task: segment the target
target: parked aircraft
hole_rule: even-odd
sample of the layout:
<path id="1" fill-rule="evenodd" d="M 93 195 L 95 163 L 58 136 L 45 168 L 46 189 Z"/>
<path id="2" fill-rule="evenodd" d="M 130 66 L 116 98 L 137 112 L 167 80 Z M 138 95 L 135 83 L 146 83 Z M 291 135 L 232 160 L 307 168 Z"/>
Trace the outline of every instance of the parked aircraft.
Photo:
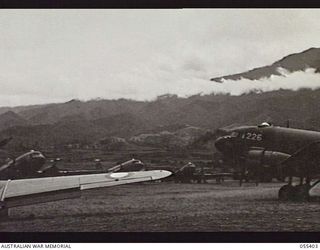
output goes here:
<path id="1" fill-rule="evenodd" d="M 8 137 L 10 138 L 6 138 L 0 141 L 0 150 L 2 148 L 12 140 L 12 137 Z"/>
<path id="2" fill-rule="evenodd" d="M 37 178 L 42 177 L 57 176 L 74 175 L 87 174 L 113 172 L 124 172 L 139 171 L 144 170 L 144 165 L 141 161 L 136 159 L 132 159 L 123 163 L 117 165 L 109 169 L 104 169 L 101 167 L 100 169 L 82 170 L 69 170 L 61 169 L 57 167 L 57 163 L 60 159 L 56 159 L 52 160 L 50 164 L 45 164 L 46 160 L 45 156 L 39 151 L 32 150 L 12 160 L 8 160 L 4 165 L 0 166 L 0 180 L 15 179 Z"/>
<path id="3" fill-rule="evenodd" d="M 317 185 L 319 181 L 312 183 L 312 181 L 320 177 L 320 132 L 305 130 L 273 126 L 267 123 L 263 123 L 258 126 L 247 126 L 237 127 L 230 130 L 228 135 L 218 138 L 215 142 L 216 148 L 224 155 L 225 159 L 230 159 L 234 165 L 241 169 L 240 185 L 243 179 L 257 178 L 269 172 L 280 178 L 289 177 L 288 184 L 280 188 L 278 197 L 282 200 L 304 200 L 308 199 L 310 190 Z M 293 185 L 293 177 L 299 177 L 300 181 L 299 185 Z"/>
<path id="4" fill-rule="evenodd" d="M 213 168 L 197 167 L 194 163 L 190 162 L 180 168 L 172 174 L 171 179 L 174 179 L 175 182 L 180 183 L 178 182 L 185 183 L 190 183 L 194 182 L 199 183 L 207 183 L 208 180 L 212 179 L 216 180 L 217 183 L 221 183 L 222 179 L 223 181 L 225 177 L 231 177 L 234 175 L 231 173 L 218 173 L 213 171 Z"/>
<path id="5" fill-rule="evenodd" d="M 0 212 L 7 215 L 10 207 L 22 206 L 30 204 L 41 203 L 56 200 L 78 197 L 80 191 L 89 189 L 114 186 L 118 185 L 148 181 L 161 179 L 171 175 L 171 171 L 161 170 L 143 171 L 144 164 L 140 160 L 133 159 L 106 170 L 101 169 L 97 170 L 80 170 L 70 171 L 58 169 L 55 164 L 51 165 L 45 165 L 46 158 L 41 152 L 32 150 L 8 162 L 0 167 Z M 133 165 L 133 169 L 129 168 Z"/>

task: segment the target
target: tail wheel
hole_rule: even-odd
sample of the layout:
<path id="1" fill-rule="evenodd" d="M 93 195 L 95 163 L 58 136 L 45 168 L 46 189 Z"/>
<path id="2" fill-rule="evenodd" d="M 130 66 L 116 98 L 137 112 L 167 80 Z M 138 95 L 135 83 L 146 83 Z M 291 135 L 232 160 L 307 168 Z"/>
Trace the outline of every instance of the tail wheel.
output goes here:
<path id="1" fill-rule="evenodd" d="M 294 187 L 290 185 L 285 185 L 281 187 L 278 194 L 279 199 L 283 201 L 287 201 L 292 199 L 294 195 Z"/>

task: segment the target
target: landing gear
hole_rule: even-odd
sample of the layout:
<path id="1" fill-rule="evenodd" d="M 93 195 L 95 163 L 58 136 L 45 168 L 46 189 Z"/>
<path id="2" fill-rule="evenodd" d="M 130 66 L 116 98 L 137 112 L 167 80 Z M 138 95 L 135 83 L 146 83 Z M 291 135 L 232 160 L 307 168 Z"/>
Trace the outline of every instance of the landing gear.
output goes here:
<path id="1" fill-rule="evenodd" d="M 292 178 L 289 179 L 289 184 L 285 185 L 281 187 L 278 194 L 279 200 L 286 201 L 290 200 L 295 201 L 308 201 L 310 196 L 309 195 L 309 190 L 311 189 L 310 180 L 309 178 L 306 178 L 306 181 L 304 185 L 303 182 L 303 178 L 301 178 L 300 183 L 299 185 L 293 186 L 292 183 Z"/>
<path id="2" fill-rule="evenodd" d="M 293 199 L 297 201 L 308 201 L 309 199 L 309 191 L 311 187 L 311 186 L 307 184 L 303 184 L 294 187 L 294 194 Z"/>
<path id="3" fill-rule="evenodd" d="M 291 200 L 293 199 L 294 191 L 294 187 L 292 185 L 288 184 L 283 186 L 282 186 L 279 191 L 278 196 L 280 200 L 285 201 Z"/>

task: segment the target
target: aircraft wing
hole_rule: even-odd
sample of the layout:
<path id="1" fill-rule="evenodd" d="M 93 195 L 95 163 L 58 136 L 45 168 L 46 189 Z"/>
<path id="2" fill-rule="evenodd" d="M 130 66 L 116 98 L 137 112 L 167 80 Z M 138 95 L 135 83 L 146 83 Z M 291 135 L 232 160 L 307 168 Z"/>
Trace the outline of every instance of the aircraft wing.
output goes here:
<path id="1" fill-rule="evenodd" d="M 316 141 L 300 149 L 288 158 L 279 164 L 285 176 L 290 176 L 290 175 L 299 177 L 300 176 L 309 176 L 311 177 L 320 174 L 320 141 Z"/>
<path id="2" fill-rule="evenodd" d="M 80 175 L 68 176 L 50 177 L 29 179 L 24 179 L 0 181 L 0 202 L 5 204 L 6 207 L 20 206 L 29 204 L 45 202 L 49 201 L 70 198 L 68 197 L 64 197 L 65 193 L 67 196 L 71 193 L 78 193 L 82 190 L 114 186 L 119 185 L 133 183 L 155 180 L 164 178 L 172 174 L 171 172 L 163 170 L 155 170 L 151 171 L 127 172 Z M 50 195 L 54 199 L 47 199 Z M 43 201 L 41 195 L 45 197 Z"/>

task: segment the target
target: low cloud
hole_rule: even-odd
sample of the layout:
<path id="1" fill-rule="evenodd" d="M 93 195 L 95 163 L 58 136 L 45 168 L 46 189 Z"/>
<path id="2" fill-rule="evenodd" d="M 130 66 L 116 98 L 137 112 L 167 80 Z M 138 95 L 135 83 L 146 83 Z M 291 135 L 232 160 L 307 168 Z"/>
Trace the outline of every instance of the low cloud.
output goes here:
<path id="1" fill-rule="evenodd" d="M 240 95 L 251 91 L 262 92 L 272 91 L 282 89 L 297 90 L 301 88 L 308 88 L 315 89 L 320 87 L 320 74 L 316 73 L 314 68 L 309 68 L 303 71 L 289 72 L 279 67 L 278 72 L 282 75 L 272 75 L 268 78 L 264 78 L 257 80 L 252 80 L 243 78 L 239 80 L 225 80 L 221 83 L 211 82 L 208 78 L 204 78 L 205 72 L 196 72 L 192 69 L 188 68 L 187 70 L 183 70 L 178 74 L 170 72 L 172 71 L 161 70 L 155 73 L 152 70 L 142 72 L 135 72 L 136 74 L 132 75 L 130 79 L 133 83 L 132 84 L 128 83 L 115 86 L 118 90 L 117 94 L 121 95 L 126 94 L 122 97 L 139 100 L 153 100 L 158 96 L 164 94 L 175 94 L 181 97 L 186 97 L 197 94 L 205 95 L 215 93 L 221 93 L 235 95 Z M 124 93 L 124 89 L 131 90 Z M 112 90 L 116 93 L 116 88 Z M 140 85 L 136 84 L 140 81 Z"/>
<path id="2" fill-rule="evenodd" d="M 232 74 L 249 70 L 253 68 L 268 65 L 287 55 L 305 50 L 311 47 L 317 47 L 320 36 L 319 10 L 288 9 L 282 10 L 245 10 L 231 9 L 191 10 L 67 10 L 63 11 L 49 10 L 25 10 L 21 11 L 5 10 L 0 17 L 0 55 L 0 81 L 1 85 L 0 106 L 12 106 L 56 102 L 64 102 L 75 98 L 85 100 L 96 98 L 114 99 L 125 98 L 140 100 L 152 100 L 160 95 L 171 93 L 183 97 L 200 93 L 205 94 L 222 92 L 237 95 L 256 89 L 267 91 L 283 88 L 296 89 L 302 87 L 316 88 L 319 84 L 319 75 L 310 70 L 295 73 L 281 72 L 284 76 L 275 76 L 257 81 L 242 79 L 238 81 L 225 81 L 222 85 L 208 80 L 215 76 Z"/>
<path id="3" fill-rule="evenodd" d="M 290 73 L 284 69 L 279 68 L 278 71 L 282 75 L 272 75 L 268 78 L 264 78 L 257 80 L 252 80 L 243 78 L 239 80 L 225 80 L 221 83 L 217 83 L 214 92 L 229 93 L 232 95 L 240 95 L 255 90 L 263 92 L 284 89 L 297 90 L 301 88 L 308 88 L 315 89 L 320 87 L 320 74 L 314 72 L 317 71 L 313 68 L 309 68 L 304 71 L 298 71 Z"/>

